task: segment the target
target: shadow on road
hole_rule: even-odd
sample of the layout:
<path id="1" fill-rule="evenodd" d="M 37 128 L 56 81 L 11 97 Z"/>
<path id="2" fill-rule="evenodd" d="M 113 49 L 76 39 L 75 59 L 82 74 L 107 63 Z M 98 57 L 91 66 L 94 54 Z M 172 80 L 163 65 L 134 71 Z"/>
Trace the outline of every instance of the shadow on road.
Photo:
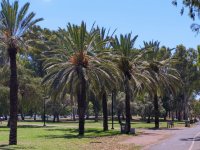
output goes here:
<path id="1" fill-rule="evenodd" d="M 147 128 L 150 130 L 162 130 L 160 131 L 169 130 L 184 130 L 181 128 L 167 128 L 163 127 L 158 129 L 156 128 Z"/>
<path id="2" fill-rule="evenodd" d="M 179 140 L 183 141 L 200 141 L 200 137 L 195 137 L 197 138 L 185 138 Z"/>

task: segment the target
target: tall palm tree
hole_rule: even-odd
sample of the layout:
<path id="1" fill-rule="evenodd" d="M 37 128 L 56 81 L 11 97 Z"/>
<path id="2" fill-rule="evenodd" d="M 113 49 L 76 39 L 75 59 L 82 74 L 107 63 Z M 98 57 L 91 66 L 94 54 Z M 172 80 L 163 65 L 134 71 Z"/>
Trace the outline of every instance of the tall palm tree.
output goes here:
<path id="1" fill-rule="evenodd" d="M 48 73 L 44 79 L 43 83 L 50 84 L 50 93 L 61 93 L 66 94 L 67 91 L 72 91 L 69 89 L 73 89 L 73 91 L 77 96 L 78 107 L 79 123 L 79 135 L 84 135 L 85 114 L 86 100 L 86 90 L 89 89 L 93 90 L 96 94 L 101 89 L 102 85 L 102 81 L 109 82 L 113 80 L 115 76 L 110 70 L 113 70 L 112 64 L 111 64 L 106 60 L 98 58 L 98 53 L 96 53 L 97 47 L 101 46 L 105 42 L 96 42 L 96 38 L 100 37 L 99 36 L 98 32 L 95 32 L 93 26 L 91 31 L 87 32 L 86 25 L 83 21 L 80 26 L 68 24 L 67 26 L 67 30 L 61 29 L 57 35 L 58 39 L 57 45 L 59 43 L 58 47 L 46 53 L 45 63 L 44 68 Z"/>
<path id="2" fill-rule="evenodd" d="M 149 93 L 154 100 L 153 102 L 154 106 L 155 124 L 155 128 L 159 128 L 159 118 L 160 114 L 159 109 L 159 96 L 161 96 L 162 97 L 166 91 L 169 93 L 176 94 L 179 88 L 181 82 L 179 74 L 176 69 L 173 68 L 172 65 L 175 61 L 174 59 L 171 59 L 169 54 L 170 50 L 171 49 L 167 49 L 164 53 L 160 51 L 159 45 L 160 43 L 156 41 L 152 41 L 148 43 L 146 42 L 144 42 L 145 47 L 151 51 L 144 56 L 144 57 L 146 65 L 146 69 L 149 73 L 153 79 L 154 84 L 154 88 L 152 88 L 149 92 Z"/>
<path id="3" fill-rule="evenodd" d="M 131 118 L 130 103 L 132 95 L 135 90 L 136 93 L 137 89 L 143 88 L 142 87 L 142 83 L 149 82 L 148 78 L 146 77 L 145 72 L 143 74 L 141 71 L 139 68 L 140 68 L 141 62 L 139 61 L 142 54 L 136 54 L 134 50 L 134 45 L 136 40 L 138 36 L 136 36 L 133 38 L 132 38 L 130 33 L 126 35 L 120 35 L 120 38 L 117 37 L 117 36 L 111 41 L 111 45 L 113 49 L 113 53 L 115 57 L 116 57 L 114 61 L 117 63 L 118 69 L 122 72 L 123 76 L 122 76 L 125 94 L 125 100 L 126 120 L 126 131 L 127 135 L 130 131 L 131 125 Z"/>
<path id="4" fill-rule="evenodd" d="M 103 118 L 103 130 L 106 131 L 108 130 L 108 118 L 107 101 L 107 97 L 108 93 L 112 91 L 114 87 L 118 85 L 118 80 L 119 82 L 120 78 L 118 74 L 117 68 L 114 64 L 112 67 L 116 67 L 115 68 L 117 72 L 112 72 L 111 70 L 114 70 L 111 68 L 109 68 L 110 72 L 109 70 L 110 73 L 115 73 L 116 75 L 115 82 L 112 82 L 112 80 L 108 82 L 106 81 L 102 81 L 102 87 L 99 95 L 102 100 L 102 104 Z M 103 27 L 101 28 L 97 26 L 98 27 L 94 29 L 94 32 L 97 32 L 99 36 L 95 39 L 95 42 L 98 43 L 105 43 L 98 46 L 97 45 L 97 49 L 98 57 L 99 57 L 103 59 L 110 60 L 110 58 L 109 58 L 111 54 L 110 47 L 110 42 L 111 38 L 115 31 L 110 35 L 109 36 L 110 30 L 106 31 L 107 30 Z M 111 60 L 110 63 L 112 63 Z M 112 76 L 112 74 L 109 75 Z"/>
<path id="5" fill-rule="evenodd" d="M 44 19 L 40 18 L 38 19 L 34 19 L 35 13 L 32 12 L 28 14 L 29 5 L 31 4 L 27 3 L 20 9 L 19 10 L 19 5 L 17 0 L 15 0 L 13 4 L 8 1 L 10 0 L 2 0 L 1 5 L 0 17 L 1 21 L 0 30 L 0 40 L 4 45 L 7 49 L 10 61 L 10 69 L 11 73 L 10 78 L 10 129 L 9 144 L 12 145 L 16 145 L 17 143 L 17 111 L 18 95 L 17 97 L 18 90 L 17 75 L 17 71 L 16 56 L 20 49 L 24 44 L 23 37 L 28 29 L 35 24 L 40 21 Z"/>

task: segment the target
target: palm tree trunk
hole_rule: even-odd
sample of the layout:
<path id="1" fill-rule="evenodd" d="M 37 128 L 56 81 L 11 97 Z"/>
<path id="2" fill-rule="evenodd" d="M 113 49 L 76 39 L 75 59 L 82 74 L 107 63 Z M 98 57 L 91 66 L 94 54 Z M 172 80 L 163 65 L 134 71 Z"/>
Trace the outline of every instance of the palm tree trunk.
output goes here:
<path id="1" fill-rule="evenodd" d="M 99 109 L 98 111 L 97 104 L 98 106 L 97 101 L 95 97 L 94 108 L 95 118 L 95 122 L 98 122 L 99 118 L 98 120 L 99 113 Z"/>
<path id="2" fill-rule="evenodd" d="M 75 106 L 74 97 L 72 93 L 70 95 L 71 104 L 72 112 L 72 120 L 75 121 L 76 121 L 76 117 L 75 114 L 76 116 L 75 111 Z"/>
<path id="3" fill-rule="evenodd" d="M 125 120 L 125 116 L 123 112 L 122 113 L 122 120 Z"/>
<path id="4" fill-rule="evenodd" d="M 152 116 L 148 115 L 147 123 L 151 123 L 151 117 Z"/>
<path id="5" fill-rule="evenodd" d="M 95 122 L 98 122 L 99 118 L 98 120 L 98 111 L 95 111 Z"/>
<path id="6" fill-rule="evenodd" d="M 58 122 L 60 122 L 59 113 L 56 115 L 57 121 Z"/>
<path id="7" fill-rule="evenodd" d="M 155 119 L 155 128 L 158 129 L 159 129 L 159 110 L 158 101 L 158 97 L 156 93 L 154 96 L 154 105 Z"/>
<path id="8" fill-rule="evenodd" d="M 73 121 L 77 121 L 76 120 L 75 108 L 73 106 Z"/>
<path id="9" fill-rule="evenodd" d="M 131 124 L 131 120 L 130 105 L 130 96 L 131 98 L 130 93 L 130 87 L 128 77 L 126 77 L 125 82 L 125 92 L 126 96 L 125 97 L 125 101 L 126 115 L 126 133 L 129 134 L 130 132 L 131 125 L 130 122 Z"/>
<path id="10" fill-rule="evenodd" d="M 122 123 L 121 118 L 121 111 L 119 109 L 117 115 L 118 117 L 118 121 L 120 125 Z"/>
<path id="11" fill-rule="evenodd" d="M 89 117 L 89 101 L 87 101 L 86 104 L 86 118 L 88 121 Z"/>
<path id="12" fill-rule="evenodd" d="M 80 75 L 79 78 L 80 83 L 78 89 L 77 95 L 78 103 L 78 107 L 79 123 L 79 134 L 80 136 L 84 135 L 84 131 L 85 117 L 86 101 L 86 82 L 82 71 L 82 67 L 79 66 L 77 69 L 78 74 Z"/>
<path id="13" fill-rule="evenodd" d="M 107 96 L 105 90 L 102 95 L 102 100 L 103 114 L 103 129 L 104 131 L 108 131 L 108 119 L 107 104 Z"/>
<path id="14" fill-rule="evenodd" d="M 16 145 L 17 143 L 17 115 L 18 97 L 18 91 L 17 74 L 17 70 L 16 59 L 17 49 L 15 48 L 9 48 L 8 51 L 10 59 L 10 69 L 11 73 L 10 78 L 10 130 L 9 141 L 9 145 Z"/>
<path id="15" fill-rule="evenodd" d="M 167 117 L 168 111 L 166 111 L 164 117 L 164 121 L 166 121 Z"/>
<path id="16" fill-rule="evenodd" d="M 181 115 L 181 110 L 178 110 L 178 121 L 181 121 L 182 120 Z"/>
<path id="17" fill-rule="evenodd" d="M 36 112 L 34 115 L 34 121 L 36 121 Z"/>
<path id="18" fill-rule="evenodd" d="M 21 112 L 21 118 L 24 122 L 25 118 L 23 112 Z"/>
<path id="19" fill-rule="evenodd" d="M 7 120 L 7 115 L 4 115 L 5 120 Z"/>
<path id="20" fill-rule="evenodd" d="M 56 116 L 55 112 L 53 115 L 53 119 L 52 122 L 55 122 Z"/>
<path id="21" fill-rule="evenodd" d="M 20 113 L 21 111 L 21 120 L 23 120 L 24 122 L 25 118 L 23 112 L 23 107 L 21 103 L 20 111 L 21 109 Z M 22 92 L 21 91 L 22 102 L 24 98 L 24 93 Z"/>
<path id="22" fill-rule="evenodd" d="M 8 120 L 7 127 L 10 128 L 10 117 Z"/>

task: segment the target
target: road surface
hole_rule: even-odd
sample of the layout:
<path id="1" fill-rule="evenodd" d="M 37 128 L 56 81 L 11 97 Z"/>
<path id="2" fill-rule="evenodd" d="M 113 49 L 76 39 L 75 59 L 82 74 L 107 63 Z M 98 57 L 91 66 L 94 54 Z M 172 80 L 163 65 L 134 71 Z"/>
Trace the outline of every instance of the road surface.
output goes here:
<path id="1" fill-rule="evenodd" d="M 191 128 L 187 128 L 183 130 L 178 130 L 173 136 L 168 139 L 164 140 L 161 142 L 155 145 L 151 146 L 148 150 L 200 150 L 200 123 L 196 123 L 198 124 L 195 127 Z"/>

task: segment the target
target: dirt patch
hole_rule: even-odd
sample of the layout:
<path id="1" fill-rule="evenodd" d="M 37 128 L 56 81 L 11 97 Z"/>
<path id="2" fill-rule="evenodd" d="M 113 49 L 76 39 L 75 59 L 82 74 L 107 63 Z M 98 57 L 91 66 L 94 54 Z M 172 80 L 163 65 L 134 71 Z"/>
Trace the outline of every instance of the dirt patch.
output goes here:
<path id="1" fill-rule="evenodd" d="M 126 135 L 116 135 L 116 136 L 100 137 L 95 138 L 89 143 L 85 149 L 90 150 L 134 150 L 132 149 L 137 150 L 139 150 L 139 146 L 137 146 L 133 143 L 125 144 L 119 142 L 122 141 L 127 140 L 132 137 L 134 136 Z"/>

